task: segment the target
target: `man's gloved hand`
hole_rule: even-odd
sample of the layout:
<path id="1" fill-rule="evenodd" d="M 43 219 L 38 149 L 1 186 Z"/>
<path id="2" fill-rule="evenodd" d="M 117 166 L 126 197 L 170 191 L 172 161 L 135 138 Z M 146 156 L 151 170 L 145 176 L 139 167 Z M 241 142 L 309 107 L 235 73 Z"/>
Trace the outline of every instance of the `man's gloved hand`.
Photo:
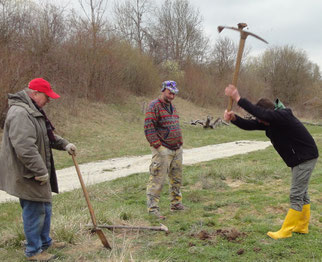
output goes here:
<path id="1" fill-rule="evenodd" d="M 46 184 L 49 178 L 49 174 L 47 172 L 47 174 L 40 176 L 35 176 L 34 179 L 40 182 L 40 185 L 42 185 Z"/>
<path id="2" fill-rule="evenodd" d="M 76 146 L 74 144 L 70 143 L 65 147 L 65 150 L 71 155 L 76 155 Z"/>

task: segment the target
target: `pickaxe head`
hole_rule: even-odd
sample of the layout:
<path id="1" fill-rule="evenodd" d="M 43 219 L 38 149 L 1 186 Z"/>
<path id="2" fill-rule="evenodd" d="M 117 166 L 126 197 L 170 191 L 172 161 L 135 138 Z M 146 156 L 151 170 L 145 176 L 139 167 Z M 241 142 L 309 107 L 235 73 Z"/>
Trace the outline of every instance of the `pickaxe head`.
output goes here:
<path id="1" fill-rule="evenodd" d="M 241 36 L 241 38 L 246 39 L 248 35 L 250 35 L 268 44 L 268 42 L 262 38 L 250 32 L 242 30 L 248 25 L 245 23 L 239 23 L 238 26 L 238 28 L 234 27 L 222 26 L 218 26 L 218 28 L 217 28 L 219 33 L 225 29 L 225 28 L 234 30 L 240 32 Z"/>

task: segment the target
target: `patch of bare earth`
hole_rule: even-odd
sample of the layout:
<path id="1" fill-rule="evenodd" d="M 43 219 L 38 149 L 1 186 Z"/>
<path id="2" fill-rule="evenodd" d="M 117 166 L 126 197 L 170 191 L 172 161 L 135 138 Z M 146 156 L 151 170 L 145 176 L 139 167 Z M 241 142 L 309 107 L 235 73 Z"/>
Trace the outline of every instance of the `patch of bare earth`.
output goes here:
<path id="1" fill-rule="evenodd" d="M 217 230 L 213 232 L 209 232 L 205 230 L 202 230 L 196 233 L 191 235 L 191 236 L 210 243 L 213 244 L 215 238 L 220 237 L 230 242 L 241 242 L 243 238 L 247 237 L 247 235 L 245 232 L 241 232 L 234 228 L 229 228 L 227 229 L 217 229 Z M 245 250 L 241 248 L 235 254 L 240 255 L 244 254 Z M 255 247 L 253 251 L 258 252 L 262 249 L 256 247 L 256 251 L 255 251 Z M 192 243 L 189 243 L 190 248 L 191 247 L 195 245 Z"/>
<path id="2" fill-rule="evenodd" d="M 237 188 L 246 183 L 240 180 L 225 179 L 227 180 L 223 181 L 230 187 L 233 188 Z"/>
<path id="3" fill-rule="evenodd" d="M 202 190 L 203 186 L 203 183 L 200 181 L 199 181 L 194 184 L 190 186 L 190 190 Z"/>
<path id="4" fill-rule="evenodd" d="M 202 230 L 194 234 L 192 234 L 192 236 L 201 240 L 208 240 L 214 238 L 218 236 L 223 238 L 230 242 L 234 242 L 238 241 L 247 236 L 247 234 L 243 232 L 239 232 L 237 229 L 233 228 L 228 228 L 230 229 L 217 229 L 217 230 L 213 232 L 209 232 L 205 230 Z"/>

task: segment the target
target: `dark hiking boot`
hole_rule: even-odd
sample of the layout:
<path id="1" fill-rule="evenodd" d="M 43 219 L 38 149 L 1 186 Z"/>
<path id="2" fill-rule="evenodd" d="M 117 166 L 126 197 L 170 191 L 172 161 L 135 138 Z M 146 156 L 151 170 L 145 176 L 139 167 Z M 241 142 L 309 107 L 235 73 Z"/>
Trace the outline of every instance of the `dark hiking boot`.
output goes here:
<path id="1" fill-rule="evenodd" d="M 175 204 L 171 204 L 170 210 L 173 211 L 181 211 L 185 209 L 184 205 L 182 203 L 179 203 Z"/>

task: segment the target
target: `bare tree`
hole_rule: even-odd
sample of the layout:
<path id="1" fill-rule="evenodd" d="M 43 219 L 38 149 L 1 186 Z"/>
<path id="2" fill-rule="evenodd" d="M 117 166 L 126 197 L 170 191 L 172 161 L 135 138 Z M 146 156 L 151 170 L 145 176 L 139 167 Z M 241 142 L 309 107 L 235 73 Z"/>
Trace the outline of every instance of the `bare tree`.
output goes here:
<path id="1" fill-rule="evenodd" d="M 54 49 L 60 45 L 66 36 L 66 31 L 64 13 L 63 15 L 64 10 L 52 4 L 47 3 L 42 7 L 38 7 L 34 8 L 32 15 L 32 19 L 30 19 L 29 23 L 24 33 L 26 49 L 32 54 L 37 55 L 38 57 L 46 54 L 52 49 Z"/>
<path id="2" fill-rule="evenodd" d="M 0 91 L 0 121 L 2 125 L 7 109 L 7 94 L 18 90 L 25 79 L 23 79 L 24 74 L 28 68 L 24 53 L 24 43 L 23 34 L 28 23 L 28 19 L 30 18 L 29 11 L 29 7 L 25 1 L 13 0 L 0 0 Z"/>
<path id="3" fill-rule="evenodd" d="M 320 69 L 318 65 L 314 63 L 312 63 L 312 76 L 315 82 L 316 81 L 317 81 L 321 80 L 321 74 Z"/>
<path id="4" fill-rule="evenodd" d="M 78 0 L 79 3 L 83 12 L 84 16 L 79 16 L 74 20 L 74 24 L 76 28 L 77 27 L 79 31 L 84 30 L 91 35 L 92 41 L 92 46 L 95 48 L 97 45 L 99 37 L 105 36 L 108 31 L 108 24 L 105 15 L 107 8 L 108 0 Z"/>
<path id="5" fill-rule="evenodd" d="M 5 45 L 8 47 L 12 45 L 15 47 L 19 42 L 20 35 L 23 31 L 25 26 L 27 23 L 26 21 L 29 16 L 28 13 L 28 8 L 27 4 L 23 1 L 15 0 L 0 0 L 0 45 Z"/>
<path id="6" fill-rule="evenodd" d="M 202 19 L 198 10 L 193 9 L 188 0 L 165 0 L 164 4 L 157 10 L 157 21 L 153 31 L 155 38 L 158 43 L 158 58 L 160 61 L 169 60 L 173 60 L 177 61 L 181 64 L 188 59 L 198 62 L 202 61 L 205 57 L 205 53 L 208 47 L 208 39 L 204 36 L 202 28 Z"/>
<path id="7" fill-rule="evenodd" d="M 211 66 L 216 76 L 217 77 L 221 80 L 222 80 L 228 75 L 226 74 L 231 74 L 233 71 L 236 58 L 237 51 L 237 47 L 236 46 L 231 39 L 230 39 L 226 37 L 224 38 L 219 38 L 216 42 L 212 51 L 210 61 L 211 59 Z"/>
<path id="8" fill-rule="evenodd" d="M 294 47 L 286 45 L 282 47 L 273 47 L 266 51 L 261 58 L 261 63 L 259 69 L 260 76 L 270 87 L 273 96 L 278 97 L 287 104 L 291 104 L 297 102 L 306 91 L 312 86 L 314 81 L 316 81 L 316 69 L 310 61 L 304 51 L 295 49 Z"/>
<path id="9" fill-rule="evenodd" d="M 105 45 L 109 31 L 108 21 L 106 15 L 108 0 L 78 0 L 78 1 L 83 12 L 80 14 L 73 11 L 69 19 L 70 23 L 70 33 L 67 45 L 67 48 L 72 48 L 71 52 L 73 53 L 72 58 L 78 67 L 77 61 L 82 61 L 84 67 L 81 67 L 83 71 L 81 77 L 82 78 L 80 91 L 85 97 L 90 98 L 95 97 L 97 93 L 103 90 L 102 85 L 102 80 L 107 73 L 105 69 L 103 59 L 105 59 L 104 52 Z M 77 52 L 75 60 L 75 51 Z"/>
<path id="10" fill-rule="evenodd" d="M 140 51 L 144 51 L 144 45 L 148 43 L 149 37 L 148 28 L 147 21 L 146 21 L 151 13 L 153 6 L 152 0 L 128 0 L 121 4 L 116 2 L 114 7 L 114 11 L 116 23 L 116 29 L 119 35 L 123 38 L 127 40 L 133 45 L 138 47 Z"/>

